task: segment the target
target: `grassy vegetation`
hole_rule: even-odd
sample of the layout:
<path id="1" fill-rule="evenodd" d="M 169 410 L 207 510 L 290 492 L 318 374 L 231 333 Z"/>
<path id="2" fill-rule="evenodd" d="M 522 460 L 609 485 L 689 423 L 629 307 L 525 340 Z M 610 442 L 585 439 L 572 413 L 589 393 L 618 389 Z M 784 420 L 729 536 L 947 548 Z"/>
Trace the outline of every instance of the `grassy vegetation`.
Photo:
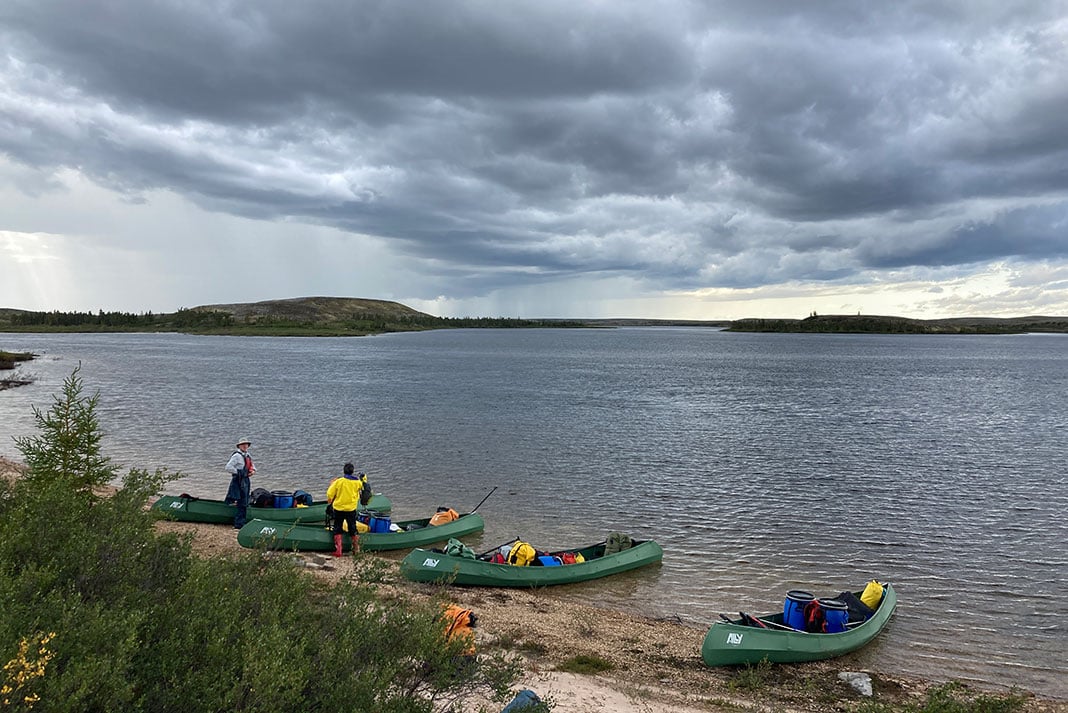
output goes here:
<path id="1" fill-rule="evenodd" d="M 738 669 L 731 678 L 728 684 L 729 689 L 737 691 L 747 691 L 751 692 L 764 690 L 773 684 L 773 678 L 774 672 L 772 664 L 766 658 L 755 664 L 748 664 Z"/>
<path id="2" fill-rule="evenodd" d="M 1014 694 L 1004 696 L 976 693 L 956 682 L 951 682 L 930 690 L 924 701 L 918 703 L 893 706 L 886 704 L 868 701 L 863 703 L 856 709 L 857 713 L 1012 713 L 1023 709 L 1025 697 Z"/>
<path id="3" fill-rule="evenodd" d="M 564 661 L 555 667 L 557 671 L 579 674 L 592 675 L 609 671 L 614 670 L 615 666 L 609 661 L 598 656 L 584 655 L 578 655 Z"/>
<path id="4" fill-rule="evenodd" d="M 527 638 L 521 630 L 517 629 L 499 636 L 495 645 L 504 650 L 515 651 L 526 655 L 538 657 L 547 655 L 549 651 L 547 646 L 539 640 Z"/>
<path id="5" fill-rule="evenodd" d="M 840 682 L 829 685 L 826 674 L 816 673 L 812 675 L 774 665 L 765 659 L 755 664 L 747 664 L 733 671 L 727 683 L 728 691 L 773 700 L 780 705 L 790 702 L 800 705 L 813 704 L 830 709 L 847 710 L 857 713 L 1016 713 L 1024 710 L 1028 697 L 1014 693 L 1001 695 L 978 692 L 958 682 L 952 682 L 935 686 L 928 690 L 921 700 L 881 700 L 879 677 L 872 676 L 875 692 L 874 698 L 857 700 L 846 708 L 836 687 L 845 685 Z"/>
<path id="6" fill-rule="evenodd" d="M 116 493 L 105 497 L 103 488 L 119 475 L 101 451 L 96 396 L 86 397 L 76 369 L 48 412 L 34 411 L 39 433 L 15 440 L 29 470 L 25 478 L 0 483 L 0 661 L 6 661 L 0 676 L 0 707 L 11 710 L 196 712 L 201 711 L 376 711 L 386 713 L 427 713 L 464 710 L 472 694 L 503 702 L 520 672 L 515 662 L 500 652 L 467 662 L 460 656 L 463 642 L 445 643 L 438 603 L 423 606 L 381 597 L 370 583 L 377 579 L 373 558 L 356 560 L 360 577 L 329 587 L 293 567 L 287 558 L 266 558 L 258 551 L 226 559 L 193 557 L 188 539 L 156 533 L 145 501 L 178 474 L 130 470 Z"/>

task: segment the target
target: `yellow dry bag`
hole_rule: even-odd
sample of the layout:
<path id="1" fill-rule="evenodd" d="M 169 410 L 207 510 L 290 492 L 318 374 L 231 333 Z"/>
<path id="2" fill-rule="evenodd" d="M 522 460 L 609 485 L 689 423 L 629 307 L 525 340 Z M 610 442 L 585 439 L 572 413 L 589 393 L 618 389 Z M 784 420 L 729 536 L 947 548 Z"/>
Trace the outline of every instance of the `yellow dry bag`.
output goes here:
<path id="1" fill-rule="evenodd" d="M 875 580 L 871 580 L 866 586 L 861 596 L 861 601 L 872 610 L 877 609 L 883 596 L 883 585 Z"/>
<path id="2" fill-rule="evenodd" d="M 365 523 L 361 522 L 357 520 L 356 523 L 357 534 L 363 534 L 369 532 L 369 526 Z M 343 532 L 348 532 L 348 526 L 347 521 L 342 521 L 342 528 Z M 327 529 L 332 529 L 328 527 Z"/>
<path id="3" fill-rule="evenodd" d="M 511 548 L 507 560 L 509 564 L 520 566 L 525 566 L 530 564 L 536 557 L 536 553 L 533 547 L 526 542 L 518 541 Z"/>

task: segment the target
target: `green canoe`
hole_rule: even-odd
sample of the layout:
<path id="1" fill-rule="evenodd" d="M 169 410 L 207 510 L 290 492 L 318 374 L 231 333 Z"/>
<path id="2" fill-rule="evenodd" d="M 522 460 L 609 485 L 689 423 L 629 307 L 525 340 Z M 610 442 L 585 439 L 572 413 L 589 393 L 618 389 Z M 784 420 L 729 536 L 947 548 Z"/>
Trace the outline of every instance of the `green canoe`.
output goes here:
<path id="1" fill-rule="evenodd" d="M 702 646 L 702 658 L 708 666 L 757 663 L 764 659 L 774 663 L 804 662 L 830 658 L 842 655 L 866 645 L 882 630 L 892 615 L 897 603 L 896 593 L 890 584 L 884 584 L 882 600 L 872 616 L 862 623 L 849 624 L 846 631 L 838 633 L 810 633 L 792 629 L 784 625 L 782 613 L 757 617 L 767 628 L 743 624 L 743 619 L 715 622 L 706 634 Z"/>
<path id="2" fill-rule="evenodd" d="M 436 550 L 416 549 L 404 558 L 400 567 L 402 575 L 410 580 L 420 582 L 444 582 L 468 586 L 535 587 L 575 583 L 605 577 L 661 561 L 663 552 L 659 544 L 652 540 L 640 541 L 634 539 L 632 547 L 609 555 L 604 554 L 605 542 L 581 548 L 549 553 L 558 556 L 566 552 L 581 553 L 585 561 L 580 563 L 552 566 L 533 565 L 521 566 L 494 563 L 484 559 L 448 555 Z"/>
<path id="3" fill-rule="evenodd" d="M 169 518 L 186 522 L 215 523 L 232 523 L 236 513 L 236 507 L 219 500 L 182 496 L 163 495 L 152 505 L 152 509 L 166 514 Z M 248 518 L 286 522 L 304 522 L 311 521 L 320 522 L 325 519 L 326 501 L 318 501 L 307 507 L 277 508 L 266 508 L 248 507 L 247 512 Z M 374 494 L 367 507 L 384 513 L 390 512 L 392 505 L 390 500 L 386 496 Z"/>
<path id="4" fill-rule="evenodd" d="M 462 514 L 457 520 L 430 527 L 428 518 L 393 523 L 403 530 L 385 533 L 363 533 L 359 535 L 360 549 L 366 551 L 405 549 L 444 541 L 484 530 L 484 520 L 479 513 Z M 332 532 L 322 525 L 284 523 L 256 519 L 249 521 L 238 533 L 238 542 L 243 546 L 295 551 L 332 551 L 334 547 Z M 346 534 L 343 538 L 343 550 L 347 552 L 350 548 L 350 539 Z"/>

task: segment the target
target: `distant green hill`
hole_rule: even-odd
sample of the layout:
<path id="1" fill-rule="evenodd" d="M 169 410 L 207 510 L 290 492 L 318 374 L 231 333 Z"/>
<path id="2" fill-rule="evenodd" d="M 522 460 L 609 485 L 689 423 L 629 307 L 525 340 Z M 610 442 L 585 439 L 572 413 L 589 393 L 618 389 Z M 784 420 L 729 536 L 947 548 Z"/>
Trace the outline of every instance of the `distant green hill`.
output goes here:
<path id="1" fill-rule="evenodd" d="M 171 313 L 73 312 L 35 312 L 22 310 L 0 309 L 0 331 L 35 332 L 125 332 L 170 331 L 203 334 L 282 336 L 355 336 L 391 332 L 466 327 L 561 327 L 580 326 L 580 322 L 557 320 L 526 320 L 502 318 L 442 318 L 418 311 L 397 302 L 362 298 L 322 297 L 297 298 L 245 303 L 203 305 Z"/>
<path id="2" fill-rule="evenodd" d="M 0 310 L 0 329 L 15 331 L 174 331 L 213 334 L 242 334 L 357 335 L 383 332 L 431 328 L 440 319 L 396 302 L 361 298 L 308 297 L 248 303 L 203 305 L 171 313 L 75 312 L 36 312 L 6 309 Z"/>
<path id="3" fill-rule="evenodd" d="M 365 318 L 371 316 L 417 318 L 435 318 L 427 313 L 420 312 L 398 302 L 363 298 L 322 297 L 321 296 L 273 300 L 249 303 L 202 305 L 191 309 L 195 311 L 217 311 L 229 313 L 237 320 L 278 319 L 289 319 L 300 322 L 317 323 L 326 323 Z"/>

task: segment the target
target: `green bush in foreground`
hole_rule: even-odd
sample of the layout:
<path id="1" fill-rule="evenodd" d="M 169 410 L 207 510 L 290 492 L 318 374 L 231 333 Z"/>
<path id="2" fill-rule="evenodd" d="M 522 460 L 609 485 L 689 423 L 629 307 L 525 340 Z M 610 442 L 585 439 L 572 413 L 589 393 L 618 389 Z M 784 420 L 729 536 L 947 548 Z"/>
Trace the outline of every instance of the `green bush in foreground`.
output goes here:
<path id="1" fill-rule="evenodd" d="M 409 713 L 462 710 L 470 697 L 503 702 L 519 668 L 500 653 L 462 666 L 457 645 L 444 645 L 437 609 L 384 601 L 371 587 L 352 581 L 327 587 L 280 558 L 265 559 L 261 553 L 210 561 L 193 556 L 187 539 L 155 533 L 145 501 L 178 475 L 131 470 L 114 496 L 103 496 L 100 489 L 118 476 L 100 450 L 101 437 L 95 413 L 97 397 L 84 397 L 76 368 L 48 413 L 34 411 L 40 434 L 15 441 L 30 471 L 15 483 L 0 482 L 0 648 L 0 709 L 64 711 L 371 711 Z"/>

